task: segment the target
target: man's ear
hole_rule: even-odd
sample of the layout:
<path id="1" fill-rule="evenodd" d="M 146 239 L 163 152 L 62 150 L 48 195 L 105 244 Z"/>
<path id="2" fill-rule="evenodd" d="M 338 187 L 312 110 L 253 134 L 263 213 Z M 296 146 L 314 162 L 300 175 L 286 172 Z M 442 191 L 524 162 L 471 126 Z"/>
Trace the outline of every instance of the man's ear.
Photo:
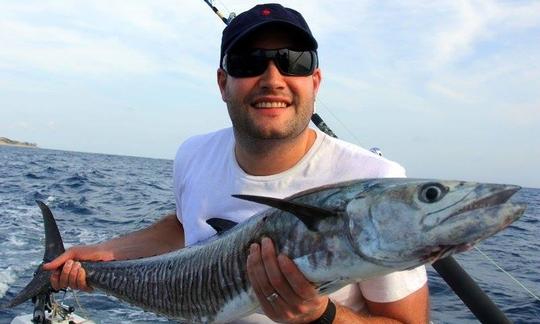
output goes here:
<path id="1" fill-rule="evenodd" d="M 227 101 L 226 94 L 226 90 L 225 92 L 227 80 L 228 75 L 227 74 L 223 69 L 219 68 L 218 67 L 217 74 L 217 82 L 221 93 L 222 99 L 222 100 L 226 102 Z"/>
<path id="2" fill-rule="evenodd" d="M 319 67 L 314 72 L 312 76 L 313 82 L 314 97 L 316 97 L 317 94 L 322 80 L 322 73 Z"/>

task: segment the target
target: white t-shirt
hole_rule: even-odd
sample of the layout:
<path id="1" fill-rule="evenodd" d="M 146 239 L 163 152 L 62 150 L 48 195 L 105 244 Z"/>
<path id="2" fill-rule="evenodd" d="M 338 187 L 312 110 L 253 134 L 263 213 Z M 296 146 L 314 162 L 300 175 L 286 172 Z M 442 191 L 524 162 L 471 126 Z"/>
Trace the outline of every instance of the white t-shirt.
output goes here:
<path id="1" fill-rule="evenodd" d="M 329 136 L 316 129 L 316 140 L 305 156 L 292 168 L 281 173 L 268 176 L 255 176 L 245 173 L 237 163 L 234 153 L 234 135 L 231 127 L 211 133 L 193 137 L 185 141 L 178 150 L 174 164 L 174 186 L 176 202 L 177 216 L 184 228 L 186 245 L 191 245 L 216 234 L 215 230 L 205 222 L 208 218 L 216 218 L 228 219 L 239 223 L 269 207 L 232 198 L 231 194 L 248 194 L 283 198 L 304 190 L 333 183 L 363 178 L 405 177 L 405 169 L 398 164 L 357 146 Z M 378 302 L 392 302 L 403 298 L 422 287 L 427 281 L 425 267 L 421 266 L 415 269 L 393 273 L 347 286 L 330 295 L 333 301 L 357 311 L 364 307 L 363 298 Z M 237 323 L 256 323 L 271 322 L 267 317 L 252 315 Z"/>

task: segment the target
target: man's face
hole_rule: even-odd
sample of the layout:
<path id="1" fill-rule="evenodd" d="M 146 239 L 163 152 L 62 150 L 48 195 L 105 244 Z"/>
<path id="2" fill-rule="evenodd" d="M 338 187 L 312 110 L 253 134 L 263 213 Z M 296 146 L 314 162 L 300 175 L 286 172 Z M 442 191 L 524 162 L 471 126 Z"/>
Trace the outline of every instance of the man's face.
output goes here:
<path id="1" fill-rule="evenodd" d="M 266 71 L 259 76 L 243 78 L 235 78 L 228 75 L 222 69 L 218 69 L 218 82 L 223 100 L 226 102 L 231 120 L 237 136 L 254 139 L 284 139 L 296 137 L 307 129 L 313 110 L 315 97 L 321 80 L 321 73 L 318 68 L 311 76 L 287 76 L 281 75 L 274 62 L 270 60 Z M 290 36 L 285 32 L 275 33 L 265 32 L 256 37 L 249 46 L 253 48 L 270 49 L 286 48 L 294 45 Z"/>

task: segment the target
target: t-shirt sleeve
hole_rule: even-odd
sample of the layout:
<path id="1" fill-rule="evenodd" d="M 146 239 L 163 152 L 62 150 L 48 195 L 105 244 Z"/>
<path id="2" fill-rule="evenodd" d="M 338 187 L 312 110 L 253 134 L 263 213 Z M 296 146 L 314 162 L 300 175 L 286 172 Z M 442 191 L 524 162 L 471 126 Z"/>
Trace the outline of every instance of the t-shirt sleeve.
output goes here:
<path id="1" fill-rule="evenodd" d="M 386 302 L 393 302 L 406 297 L 424 286 L 427 281 L 427 276 L 425 266 L 421 266 L 410 270 L 394 272 L 387 275 L 382 276 L 359 282 L 360 288 L 365 299 L 375 302 L 383 303 Z"/>
<path id="2" fill-rule="evenodd" d="M 178 220 L 183 224 L 182 215 L 181 196 L 182 192 L 183 182 L 184 164 L 182 160 L 182 155 L 183 145 L 179 147 L 179 148 L 176 154 L 175 159 L 173 165 L 173 191 L 175 199 L 176 209 L 176 215 Z"/>
<path id="3" fill-rule="evenodd" d="M 176 216 L 180 223 L 183 223 L 182 215 L 181 210 L 181 206 L 180 202 L 179 195 L 175 193 L 176 211 Z"/>
<path id="4" fill-rule="evenodd" d="M 406 171 L 404 167 L 399 164 L 395 162 L 386 160 L 385 168 L 384 166 L 381 171 L 381 172 L 378 176 L 381 178 L 405 178 L 406 176 Z"/>

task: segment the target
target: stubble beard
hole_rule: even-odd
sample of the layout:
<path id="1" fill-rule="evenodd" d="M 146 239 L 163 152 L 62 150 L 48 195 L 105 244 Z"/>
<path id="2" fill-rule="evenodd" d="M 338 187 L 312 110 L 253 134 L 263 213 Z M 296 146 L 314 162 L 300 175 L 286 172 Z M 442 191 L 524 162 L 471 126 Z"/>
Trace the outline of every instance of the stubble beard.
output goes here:
<path id="1" fill-rule="evenodd" d="M 279 128 L 266 129 L 257 125 L 255 121 L 239 107 L 243 107 L 240 105 L 235 105 L 235 103 L 227 103 L 229 113 L 236 136 L 248 141 L 275 140 L 280 140 L 293 139 L 297 137 L 308 127 L 313 109 L 308 109 L 308 107 L 299 107 L 292 118 L 286 121 L 284 125 Z M 283 108 L 286 109 L 294 109 L 292 108 Z"/>

